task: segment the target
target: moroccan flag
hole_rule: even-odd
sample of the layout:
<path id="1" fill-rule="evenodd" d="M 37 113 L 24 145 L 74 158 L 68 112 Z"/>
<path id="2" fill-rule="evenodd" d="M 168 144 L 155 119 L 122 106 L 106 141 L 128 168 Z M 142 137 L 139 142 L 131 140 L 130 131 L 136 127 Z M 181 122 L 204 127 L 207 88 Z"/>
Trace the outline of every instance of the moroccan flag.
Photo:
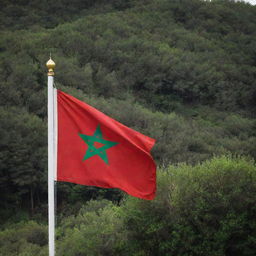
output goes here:
<path id="1" fill-rule="evenodd" d="M 154 144 L 155 140 L 127 127 L 83 102 L 57 89 L 57 117 L 58 123 L 57 134 L 57 180 L 79 184 L 107 188 L 118 188 L 133 196 L 150 200 L 154 198 L 156 189 L 156 166 L 152 157 L 150 151 Z"/>

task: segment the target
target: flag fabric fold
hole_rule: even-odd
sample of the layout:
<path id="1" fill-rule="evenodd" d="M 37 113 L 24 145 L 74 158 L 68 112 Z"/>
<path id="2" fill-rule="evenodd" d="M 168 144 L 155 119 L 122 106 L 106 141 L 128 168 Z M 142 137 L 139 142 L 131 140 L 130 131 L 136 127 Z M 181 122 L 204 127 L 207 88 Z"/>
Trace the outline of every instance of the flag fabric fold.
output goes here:
<path id="1" fill-rule="evenodd" d="M 155 197 L 156 187 L 156 166 L 150 152 L 155 142 L 155 140 L 127 127 L 85 103 L 57 89 L 57 121 L 58 125 L 57 146 L 57 171 L 56 180 L 70 182 L 78 184 L 108 188 L 118 188 L 133 196 L 150 200 Z"/>

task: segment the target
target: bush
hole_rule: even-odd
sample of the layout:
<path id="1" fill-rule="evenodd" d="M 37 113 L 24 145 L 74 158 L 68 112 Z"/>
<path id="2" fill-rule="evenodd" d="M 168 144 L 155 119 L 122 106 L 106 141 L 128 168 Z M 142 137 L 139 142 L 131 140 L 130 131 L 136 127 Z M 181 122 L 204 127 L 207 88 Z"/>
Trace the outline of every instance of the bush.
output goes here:
<path id="1" fill-rule="evenodd" d="M 62 226 L 59 230 L 59 234 L 65 234 L 61 237 L 60 235 L 60 242 L 58 246 L 58 255 L 62 256 L 81 255 L 86 255 L 90 256 L 99 255 L 119 255 L 119 249 L 124 239 L 123 235 L 126 231 L 122 229 L 122 222 L 118 207 L 107 201 L 103 200 L 104 201 L 91 201 L 82 208 L 76 217 L 72 216 L 65 219 Z"/>
<path id="2" fill-rule="evenodd" d="M 221 157 L 207 161 L 200 165 L 193 167 L 187 165 L 173 166 L 169 167 L 167 171 L 158 173 L 158 195 L 155 201 L 148 202 L 132 198 L 129 198 L 123 207 L 124 221 L 128 234 L 128 244 L 131 253 L 128 255 L 176 255 L 215 256 L 254 255 L 256 246 L 256 167 L 253 161 L 243 158 Z"/>
<path id="3" fill-rule="evenodd" d="M 36 255 L 40 256 L 44 256 L 48 255 L 47 251 L 48 247 L 47 245 L 48 241 L 47 236 L 47 227 L 38 224 L 32 221 L 13 225 L 9 228 L 4 230 L 5 231 L 0 231 L 0 256 L 32 256 Z"/>

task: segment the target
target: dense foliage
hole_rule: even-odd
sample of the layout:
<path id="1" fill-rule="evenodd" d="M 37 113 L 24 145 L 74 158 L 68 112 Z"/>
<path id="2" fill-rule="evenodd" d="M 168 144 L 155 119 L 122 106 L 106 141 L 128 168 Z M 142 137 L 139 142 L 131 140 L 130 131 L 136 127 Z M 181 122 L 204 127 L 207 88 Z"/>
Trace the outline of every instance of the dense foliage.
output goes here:
<path id="1" fill-rule="evenodd" d="M 195 166 L 186 165 L 172 166 L 159 172 L 158 179 L 158 189 L 157 198 L 153 201 L 148 201 L 132 198 L 127 198 L 118 206 L 106 200 L 91 201 L 83 206 L 77 214 L 63 218 L 57 230 L 57 255 L 64 256 L 93 255 L 132 255 L 141 256 L 152 255 L 156 256 L 169 255 L 221 256 L 254 255 L 256 247 L 256 162 L 243 158 L 219 157 Z M 47 233 L 46 226 L 31 222 L 19 224 L 0 232 L 0 255 L 17 256 L 48 255 L 47 248 Z"/>
<path id="2" fill-rule="evenodd" d="M 3 0 L 0 12 L 0 191 L 0 222 L 5 229 L 1 233 L 0 242 L 13 238 L 10 243 L 2 242 L 0 246 L 2 255 L 46 255 L 45 225 L 47 209 L 47 199 L 46 76 L 45 63 L 51 53 L 57 65 L 55 81 L 57 87 L 88 103 L 128 126 L 156 139 L 157 143 L 152 152 L 158 164 L 159 188 L 157 200 L 150 203 L 128 198 L 120 191 L 94 188 L 62 183 L 58 183 L 58 212 L 61 222 L 58 233 L 60 255 L 97 255 L 181 255 L 254 255 L 255 247 L 254 221 L 255 209 L 252 202 L 255 197 L 255 167 L 250 159 L 224 157 L 205 162 L 215 156 L 227 155 L 244 156 L 256 159 L 256 122 L 255 118 L 256 102 L 256 7 L 243 3 L 224 0 L 207 1 L 193 0 L 135 0 L 123 1 L 119 0 L 73 1 L 59 0 L 54 2 L 33 0 L 27 1 Z M 12 222 L 36 220 L 16 225 Z M 176 167 L 180 163 L 188 164 Z"/>

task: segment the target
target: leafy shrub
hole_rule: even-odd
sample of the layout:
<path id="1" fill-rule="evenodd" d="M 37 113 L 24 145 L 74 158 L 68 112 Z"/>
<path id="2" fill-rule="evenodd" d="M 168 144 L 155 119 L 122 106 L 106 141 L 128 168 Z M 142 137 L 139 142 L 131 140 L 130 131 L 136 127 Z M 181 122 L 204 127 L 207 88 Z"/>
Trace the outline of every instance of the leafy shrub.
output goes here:
<path id="1" fill-rule="evenodd" d="M 44 256 L 48 255 L 47 249 L 48 249 L 47 242 L 48 244 L 47 233 L 47 227 L 38 224 L 32 221 L 25 223 L 24 222 L 14 225 L 9 228 L 4 230 L 5 231 L 0 231 L 0 255 L 2 256 L 6 255 L 11 256 L 32 256 L 36 255 L 40 256 Z"/>
<path id="2" fill-rule="evenodd" d="M 256 167 L 254 162 L 248 159 L 243 158 L 222 157 L 216 158 L 193 167 L 187 165 L 173 166 L 169 167 L 167 171 L 159 173 L 158 177 L 159 187 L 158 185 L 159 192 L 156 200 L 150 202 L 129 198 L 123 207 L 124 221 L 128 234 L 129 249 L 134 252 L 129 255 L 209 255 L 250 255 L 254 255 L 256 246 L 256 217 L 256 203 L 255 199 L 256 191 Z"/>
<path id="3" fill-rule="evenodd" d="M 65 219 L 59 231 L 62 236 L 58 248 L 58 255 L 66 256 L 75 255 L 86 255 L 90 256 L 97 255 L 118 255 L 120 245 L 124 242 L 124 235 L 125 230 L 122 229 L 122 222 L 118 207 L 107 201 L 91 201 L 82 208 L 76 217 L 72 216 Z"/>

